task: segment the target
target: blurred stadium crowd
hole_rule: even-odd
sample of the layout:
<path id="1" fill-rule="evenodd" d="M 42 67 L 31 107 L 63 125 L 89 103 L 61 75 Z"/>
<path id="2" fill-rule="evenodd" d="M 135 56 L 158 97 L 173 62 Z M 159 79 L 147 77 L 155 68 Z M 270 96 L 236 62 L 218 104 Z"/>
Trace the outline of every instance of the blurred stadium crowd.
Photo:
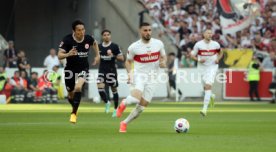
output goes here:
<path id="1" fill-rule="evenodd" d="M 24 50 L 19 50 L 15 49 L 13 41 L 9 41 L 9 48 L 4 51 L 3 55 L 4 65 L 0 65 L 0 94 L 5 94 L 7 103 L 21 103 L 25 102 L 30 103 L 57 103 L 58 99 L 63 99 L 63 89 L 61 83 L 61 75 L 58 71 L 61 64 L 57 57 L 55 49 L 50 49 L 49 54 L 44 60 L 43 66 L 44 64 L 45 69 L 42 75 L 39 75 L 37 71 L 32 70 L 32 66 L 29 63 L 29 59 L 27 58 Z M 12 77 L 8 77 L 5 68 L 12 68 L 16 69 L 14 72 Z M 49 71 L 55 71 L 50 73 Z"/>
<path id="2" fill-rule="evenodd" d="M 189 53 L 192 49 L 195 43 L 202 38 L 202 32 L 206 29 L 210 29 L 214 32 L 213 39 L 219 42 L 222 48 L 233 49 L 243 49 L 248 48 L 253 50 L 255 54 L 262 60 L 266 57 L 269 57 L 269 52 L 276 52 L 276 1 L 272 0 L 267 0 L 259 16 L 246 28 L 235 33 L 227 34 L 223 34 L 219 14 L 213 0 L 141 0 L 149 11 L 150 16 L 158 19 L 166 29 L 165 33 L 171 35 L 176 39 L 175 44 L 179 49 L 177 56 L 179 58 L 181 67 L 193 67 L 196 65 L 190 60 Z"/>

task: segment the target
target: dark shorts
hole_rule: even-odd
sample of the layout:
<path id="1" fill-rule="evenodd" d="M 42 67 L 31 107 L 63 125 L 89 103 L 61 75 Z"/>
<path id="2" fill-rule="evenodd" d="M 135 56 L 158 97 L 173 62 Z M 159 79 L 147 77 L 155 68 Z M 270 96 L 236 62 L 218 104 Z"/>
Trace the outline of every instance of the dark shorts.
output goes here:
<path id="1" fill-rule="evenodd" d="M 88 77 L 89 69 L 87 68 L 81 68 L 77 69 L 67 68 L 67 66 L 64 70 L 65 82 L 66 88 L 68 92 L 70 92 L 74 90 L 76 82 L 78 78 L 85 78 L 86 80 L 87 75 Z"/>
<path id="2" fill-rule="evenodd" d="M 98 84 L 100 83 L 104 83 L 112 87 L 118 87 L 117 72 L 109 72 L 100 70 L 98 74 L 97 82 Z"/>

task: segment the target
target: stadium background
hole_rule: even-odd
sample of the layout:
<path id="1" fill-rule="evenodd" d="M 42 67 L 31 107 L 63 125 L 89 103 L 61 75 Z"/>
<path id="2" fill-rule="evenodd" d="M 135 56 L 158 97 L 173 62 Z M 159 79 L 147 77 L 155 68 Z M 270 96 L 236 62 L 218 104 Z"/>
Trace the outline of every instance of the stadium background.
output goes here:
<path id="1" fill-rule="evenodd" d="M 235 83 L 226 83 L 227 85 L 215 83 L 213 91 L 217 94 L 215 107 L 208 110 L 208 115 L 204 118 L 198 113 L 202 106 L 202 85 L 190 83 L 177 85 L 182 88 L 182 92 L 192 94 L 197 98 L 187 98 L 182 102 L 173 102 L 180 99 L 170 97 L 154 98 L 153 102 L 146 108 L 141 117 L 128 126 L 128 131 L 125 135 L 118 132 L 120 122 L 124 119 L 116 118 L 112 118 L 110 113 L 106 115 L 103 103 L 96 104 L 86 99 L 82 100 L 79 111 L 77 125 L 70 124 L 69 119 L 71 107 L 66 100 L 55 104 L 5 104 L 6 102 L 0 102 L 0 148 L 1 152 L 45 152 L 54 151 L 63 152 L 74 151 L 89 152 L 94 151 L 105 152 L 181 152 L 185 151 L 194 152 L 212 152 L 216 151 L 223 152 L 260 152 L 275 151 L 276 105 L 267 103 L 271 98 L 257 102 L 249 102 L 247 96 L 244 101 L 240 99 L 247 95 L 248 83 L 245 79 L 248 64 L 251 60 L 254 53 L 261 59 L 269 56 L 268 49 L 275 52 L 275 0 L 259 0 L 262 12 L 260 15 L 264 22 L 257 27 L 255 21 L 249 23 L 254 35 L 257 28 L 263 35 L 268 29 L 270 34 L 259 37 L 257 43 L 249 41 L 245 38 L 242 44 L 253 44 L 250 48 L 239 46 L 241 35 L 250 34 L 250 30 L 241 30 L 246 32 L 238 32 L 240 36 L 230 36 L 226 41 L 229 45 L 225 46 L 225 57 L 221 63 L 220 73 L 231 70 L 235 72 Z M 187 68 L 181 62 L 185 54 L 184 48 L 180 45 L 189 44 L 191 33 L 182 42 L 177 31 L 179 24 L 178 20 L 189 19 L 185 16 L 188 6 L 194 6 L 190 13 L 194 10 L 198 13 L 199 6 L 217 12 L 214 7 L 206 7 L 205 2 L 212 4 L 213 0 L 146 0 L 142 1 L 132 0 L 1 0 L 0 11 L 0 33 L 7 41 L 14 40 L 16 50 L 24 50 L 33 70 L 41 74 L 44 70 L 43 61 L 49 54 L 50 47 L 57 49 L 61 37 L 71 32 L 71 22 L 77 18 L 81 18 L 86 24 L 87 34 L 97 33 L 104 28 L 108 28 L 112 31 L 113 41 L 121 45 L 121 49 L 125 52 L 129 44 L 139 38 L 137 31 L 140 18 L 139 14 L 144 14 L 144 19 L 153 23 L 153 36 L 162 39 L 166 46 L 167 53 L 173 52 L 177 54 L 178 58 L 172 62 L 176 63 L 174 67 L 179 73 L 185 71 L 189 73 L 196 72 L 196 68 Z M 178 118 L 186 118 L 190 123 L 190 131 L 185 134 L 175 134 L 174 123 Z M 265 91 L 265 94 L 271 96 L 267 86 L 272 80 L 274 68 L 274 64 L 271 70 L 262 71 L 261 79 L 266 81 L 261 91 Z M 224 86 L 237 93 L 242 93 L 236 101 L 223 100 L 223 95 Z M 4 64 L 3 57 L 4 50 L 1 49 L 6 43 L 0 36 L 0 67 Z M 129 89 L 127 85 L 119 84 L 126 91 L 119 90 L 119 95 L 128 94 Z M 10 79 L 13 75 L 13 71 L 19 68 L 6 68 Z M 127 108 L 122 118 L 125 118 L 134 107 L 134 105 Z M 205 15 L 197 17 L 208 19 L 213 19 L 212 15 Z M 235 4 L 243 3 L 247 0 L 231 0 Z M 95 90 L 90 92 L 86 92 L 85 96 L 97 94 Z M 96 20 L 99 24 L 100 29 L 94 31 Z M 163 88 L 158 87 L 157 93 L 164 92 Z M 244 18 L 239 16 L 233 20 L 238 21 Z M 184 12 L 179 10 L 179 4 L 183 6 Z M 3 81 L 0 71 L 0 86 Z M 3 96 L 0 91 L 0 101 L 3 101 Z M 92 72 L 97 70 L 96 67 L 91 67 Z M 229 0 L 219 0 L 225 4 Z M 234 13 L 228 12 L 232 18 Z M 178 16 L 173 16 L 177 13 L 183 14 Z M 252 40 L 261 35 L 255 35 Z M 167 83 L 162 85 L 167 89 Z M 159 5 L 162 1 L 166 5 Z M 224 23 L 231 23 L 232 19 Z M 190 30 L 197 30 L 191 26 Z M 124 68 L 119 71 L 126 72 Z M 224 36 L 220 34 L 222 41 Z M 247 1 L 256 2 L 255 0 Z"/>

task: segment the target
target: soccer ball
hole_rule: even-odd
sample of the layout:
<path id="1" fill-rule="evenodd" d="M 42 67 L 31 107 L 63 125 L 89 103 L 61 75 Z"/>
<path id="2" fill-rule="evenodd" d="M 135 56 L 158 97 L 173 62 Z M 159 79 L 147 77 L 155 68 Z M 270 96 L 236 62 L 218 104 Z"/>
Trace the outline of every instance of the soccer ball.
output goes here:
<path id="1" fill-rule="evenodd" d="M 183 118 L 180 118 L 176 120 L 174 126 L 175 131 L 178 133 L 187 133 L 189 130 L 190 126 L 188 120 L 187 120 Z"/>

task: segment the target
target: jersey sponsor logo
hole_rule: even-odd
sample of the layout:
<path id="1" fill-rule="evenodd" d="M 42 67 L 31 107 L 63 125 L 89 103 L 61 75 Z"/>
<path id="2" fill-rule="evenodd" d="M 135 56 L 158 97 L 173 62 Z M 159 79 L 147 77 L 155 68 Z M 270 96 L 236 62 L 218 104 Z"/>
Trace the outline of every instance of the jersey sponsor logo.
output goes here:
<path id="1" fill-rule="evenodd" d="M 59 46 L 60 47 L 62 47 L 64 43 L 62 40 Z"/>
<path id="2" fill-rule="evenodd" d="M 101 59 L 106 60 L 111 60 L 112 56 L 109 56 L 101 55 Z"/>
<path id="3" fill-rule="evenodd" d="M 88 57 L 88 52 L 78 52 L 78 56 L 81 57 Z"/>
<path id="4" fill-rule="evenodd" d="M 142 54 L 136 55 L 134 56 L 134 60 L 141 63 L 146 63 L 155 62 L 159 60 L 160 56 L 160 52 L 153 52 L 155 53 L 151 53 L 150 56 L 147 52 L 147 54 Z"/>
<path id="5" fill-rule="evenodd" d="M 220 49 L 215 49 L 211 50 L 200 50 L 198 51 L 198 55 L 203 56 L 212 56 L 218 53 L 219 51 L 220 53 Z"/>
<path id="6" fill-rule="evenodd" d="M 89 49 L 89 44 L 85 44 L 85 49 Z"/>

